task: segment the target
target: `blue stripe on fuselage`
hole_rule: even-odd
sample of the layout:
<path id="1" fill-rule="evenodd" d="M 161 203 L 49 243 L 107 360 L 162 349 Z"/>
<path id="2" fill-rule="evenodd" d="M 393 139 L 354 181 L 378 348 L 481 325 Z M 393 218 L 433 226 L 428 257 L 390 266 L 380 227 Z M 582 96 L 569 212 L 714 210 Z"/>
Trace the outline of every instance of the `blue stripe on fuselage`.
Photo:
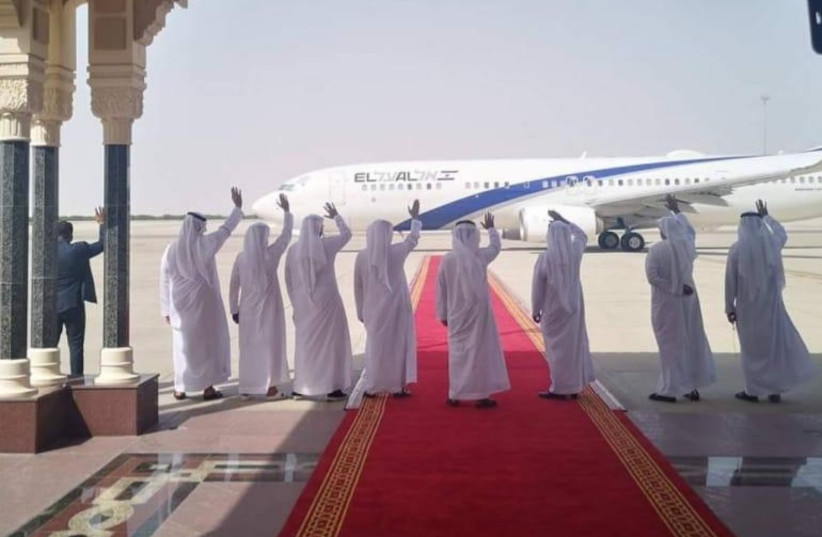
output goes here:
<path id="1" fill-rule="evenodd" d="M 565 186 L 564 181 L 554 188 L 552 182 L 556 180 L 563 180 L 572 175 L 579 177 L 581 182 L 583 177 L 590 175 L 594 176 L 595 180 L 642 171 L 700 163 L 735 159 L 748 157 L 716 157 L 710 158 L 685 160 L 672 162 L 668 161 L 566 173 L 556 176 L 537 179 L 477 193 L 437 207 L 420 215 L 419 219 L 423 225 L 423 229 L 438 229 L 467 216 L 516 199 L 544 193 L 551 190 Z M 396 224 L 394 229 L 398 231 L 406 231 L 410 229 L 411 219 Z M 548 181 L 548 186 L 543 188 L 542 181 Z"/>

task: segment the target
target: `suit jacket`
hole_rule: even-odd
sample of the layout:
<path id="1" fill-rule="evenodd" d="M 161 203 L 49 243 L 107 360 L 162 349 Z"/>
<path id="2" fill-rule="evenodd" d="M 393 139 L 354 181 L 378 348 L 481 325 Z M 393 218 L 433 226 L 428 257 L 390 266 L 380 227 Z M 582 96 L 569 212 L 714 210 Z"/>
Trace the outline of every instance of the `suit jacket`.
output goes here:
<path id="1" fill-rule="evenodd" d="M 58 237 L 58 247 L 57 258 L 58 270 L 57 293 L 57 312 L 60 313 L 82 305 L 84 300 L 88 302 L 96 303 L 97 297 L 89 260 L 103 252 L 104 248 L 104 228 L 100 225 L 98 241 L 90 244 L 84 241 L 69 243 Z"/>

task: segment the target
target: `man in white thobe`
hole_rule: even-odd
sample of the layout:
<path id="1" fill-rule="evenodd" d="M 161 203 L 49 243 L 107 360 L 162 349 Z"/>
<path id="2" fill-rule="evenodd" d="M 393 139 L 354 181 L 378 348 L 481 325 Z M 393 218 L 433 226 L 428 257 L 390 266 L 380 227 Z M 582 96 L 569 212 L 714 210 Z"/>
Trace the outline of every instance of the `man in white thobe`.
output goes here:
<path id="1" fill-rule="evenodd" d="M 651 288 L 652 323 L 659 350 L 661 369 L 656 391 L 648 397 L 652 400 L 666 402 L 676 402 L 676 397 L 681 395 L 693 401 L 701 399 L 697 389 L 713 384 L 716 378 L 714 359 L 704 329 L 699 299 L 693 278 L 693 265 L 696 257 L 695 232 L 685 216 L 679 210 L 677 201 L 671 196 L 667 196 L 666 205 L 676 216 L 665 216 L 659 221 L 660 235 L 663 240 L 651 246 L 646 259 L 646 275 Z"/>
<path id="2" fill-rule="evenodd" d="M 186 398 L 186 392 L 203 390 L 203 399 L 208 400 L 220 398 L 223 394 L 214 388 L 215 384 L 226 382 L 230 376 L 230 340 L 215 259 L 216 255 L 243 217 L 241 192 L 236 188 L 232 188 L 231 195 L 235 207 L 226 222 L 215 232 L 205 234 L 206 218 L 198 213 L 187 213 L 178 238 L 167 247 L 161 261 L 160 290 L 161 313 L 172 328 L 174 376 L 174 397 L 179 400 Z"/>
<path id="3" fill-rule="evenodd" d="M 283 399 L 285 394 L 276 387 L 289 381 L 286 347 L 284 308 L 277 272 L 280 260 L 287 248 L 292 236 L 293 219 L 286 196 L 281 194 L 278 204 L 285 213 L 282 233 L 272 244 L 268 244 L 270 230 L 267 224 L 257 223 L 249 227 L 245 235 L 243 251 L 236 258 L 231 277 L 229 300 L 233 319 L 239 326 L 239 391 L 246 398 L 255 395 L 264 395 L 270 398 Z"/>
<path id="4" fill-rule="evenodd" d="M 475 400 L 477 408 L 492 408 L 498 404 L 489 395 L 511 389 L 500 339 L 492 307 L 487 280 L 487 267 L 497 256 L 501 249 L 500 237 L 494 226 L 493 215 L 487 213 L 482 226 L 489 231 L 490 245 L 480 249 L 480 235 L 477 226 L 471 221 L 458 222 L 453 232 L 453 250 L 444 256 L 440 265 L 437 282 L 437 316 L 440 322 L 448 328 L 448 355 L 449 389 L 447 404 L 457 406 L 460 400 Z"/>
<path id="5" fill-rule="evenodd" d="M 783 227 L 769 215 L 764 201 L 757 201 L 757 211 L 742 214 L 738 232 L 738 241 L 730 248 L 727 262 L 725 295 L 728 320 L 737 325 L 741 349 L 741 358 L 745 382 L 745 390 L 736 394 L 738 399 L 756 403 L 760 396 L 767 395 L 771 402 L 781 402 L 781 394 L 811 378 L 815 373 L 807 348 L 787 313 L 782 297 L 785 280 L 781 251 L 787 241 L 787 235 Z"/>
<path id="6" fill-rule="evenodd" d="M 334 265 L 336 255 L 351 238 L 351 231 L 332 203 L 325 206 L 326 218 L 334 220 L 339 231 L 337 236 L 323 237 L 323 218 L 316 215 L 307 216 L 302 223 L 299 239 L 289 250 L 286 258 L 285 275 L 286 285 L 293 309 L 293 316 L 295 327 L 295 374 L 293 388 L 295 398 L 306 396 L 323 396 L 330 400 L 339 400 L 347 398 L 345 391 L 351 386 L 352 360 L 350 338 L 346 315 L 337 283 Z"/>
<path id="7" fill-rule="evenodd" d="M 354 287 L 358 319 L 364 323 L 366 332 L 364 383 L 366 398 L 380 392 L 388 392 L 397 397 L 408 396 L 407 385 L 416 381 L 417 374 L 416 359 L 416 336 L 413 311 L 404 266 L 407 256 L 418 244 L 422 224 L 419 220 L 419 203 L 416 199 L 409 211 L 412 218 L 410 234 L 401 243 L 391 244 L 393 228 L 390 222 L 383 220 L 374 221 L 367 229 L 366 248 L 358 254 L 355 264 Z"/>
<path id="8" fill-rule="evenodd" d="M 546 358 L 549 364 L 551 382 L 547 391 L 538 393 L 538 397 L 558 399 L 575 398 L 595 377 L 586 328 L 584 302 L 580 278 L 581 261 L 587 244 L 587 237 L 583 230 L 554 211 L 548 211 L 553 220 L 548 226 L 546 251 L 539 256 L 534 268 L 532 283 L 532 318 L 540 325 L 545 344 Z"/>

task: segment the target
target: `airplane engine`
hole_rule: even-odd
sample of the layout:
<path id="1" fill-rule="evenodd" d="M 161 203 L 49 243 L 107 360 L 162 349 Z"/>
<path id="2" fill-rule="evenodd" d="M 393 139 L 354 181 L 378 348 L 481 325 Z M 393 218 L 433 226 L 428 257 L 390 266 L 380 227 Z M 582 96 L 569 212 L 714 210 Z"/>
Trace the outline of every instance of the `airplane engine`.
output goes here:
<path id="1" fill-rule="evenodd" d="M 545 242 L 548 225 L 551 219 L 548 215 L 548 210 L 556 211 L 569 221 L 574 223 L 581 228 L 592 239 L 603 227 L 602 221 L 596 215 L 594 210 L 588 207 L 553 205 L 547 205 L 538 207 L 529 207 L 520 211 L 520 239 L 529 242 Z"/>

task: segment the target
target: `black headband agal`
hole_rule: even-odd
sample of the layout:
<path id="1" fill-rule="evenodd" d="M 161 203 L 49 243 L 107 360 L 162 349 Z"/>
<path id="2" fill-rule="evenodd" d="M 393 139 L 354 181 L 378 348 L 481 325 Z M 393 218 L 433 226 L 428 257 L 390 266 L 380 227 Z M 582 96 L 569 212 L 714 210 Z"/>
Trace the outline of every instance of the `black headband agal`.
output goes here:
<path id="1" fill-rule="evenodd" d="M 750 212 L 745 212 L 741 214 L 741 218 L 749 217 L 753 217 L 762 218 L 762 215 L 757 212 L 752 212 L 748 211 Z"/>
<path id="2" fill-rule="evenodd" d="M 460 225 L 463 224 L 467 224 L 476 227 L 476 223 L 470 220 L 461 220 L 456 223 L 455 227 Z"/>
<path id="3" fill-rule="evenodd" d="M 207 221 L 207 218 L 203 215 L 199 213 L 193 212 L 187 212 L 186 214 L 193 217 L 198 220 L 205 222 Z"/>

